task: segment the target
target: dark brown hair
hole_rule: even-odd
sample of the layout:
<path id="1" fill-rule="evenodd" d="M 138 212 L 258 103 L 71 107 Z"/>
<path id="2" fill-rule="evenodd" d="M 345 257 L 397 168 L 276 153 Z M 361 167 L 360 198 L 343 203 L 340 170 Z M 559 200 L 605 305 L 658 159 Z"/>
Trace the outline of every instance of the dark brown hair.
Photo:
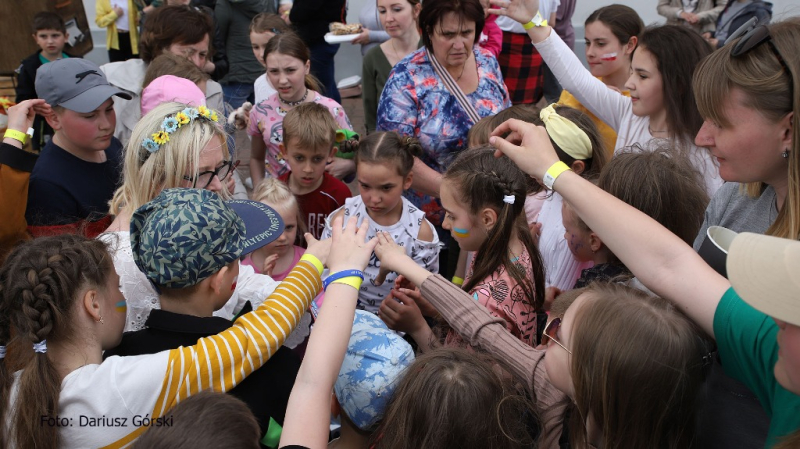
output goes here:
<path id="1" fill-rule="evenodd" d="M 114 270 L 110 255 L 101 241 L 77 235 L 66 234 L 57 236 L 38 238 L 22 244 L 11 253 L 2 268 L 0 279 L 3 283 L 1 300 L 8 315 L 2 334 L 8 336 L 8 324 L 13 326 L 19 339 L 30 345 L 46 340 L 53 342 L 70 340 L 73 333 L 72 316 L 79 293 L 87 287 L 104 290 L 109 276 Z M 58 427 L 41 424 L 43 416 L 57 416 L 62 378 L 46 354 L 36 353 L 27 360 L 19 378 L 19 389 L 9 432 L 5 443 L 14 442 L 17 447 L 34 447 L 51 448 L 59 447 Z M 0 399 L 0 417 L 4 414 L 9 402 L 5 396 Z M 7 392 L 12 379 L 5 375 L 3 390 Z"/>
<path id="2" fill-rule="evenodd" d="M 574 409 L 569 423 L 571 447 L 587 447 L 586 420 L 591 415 L 602 432 L 602 441 L 597 447 L 628 449 L 648 448 L 659 449 L 693 448 L 697 402 L 709 356 L 705 344 L 693 323 L 667 300 L 649 295 L 641 291 L 613 283 L 593 283 L 587 289 L 586 300 L 575 313 L 569 346 L 574 356 L 570 358 L 570 371 L 574 388 Z"/>
<path id="3" fill-rule="evenodd" d="M 35 15 L 33 19 L 32 28 L 33 33 L 35 34 L 39 31 L 44 30 L 57 30 L 66 35 L 66 29 L 64 21 L 61 16 L 55 13 L 46 11 L 44 12 L 40 12 Z"/>
<path id="4" fill-rule="evenodd" d="M 286 23 L 279 15 L 271 13 L 264 13 L 262 12 L 255 16 L 250 23 L 249 32 L 261 33 L 270 32 L 276 35 L 291 32 L 291 28 Z"/>
<path id="5" fill-rule="evenodd" d="M 681 152 L 687 153 L 692 146 L 693 141 L 703 122 L 694 99 L 694 95 L 691 81 L 695 68 L 704 58 L 712 53 L 710 45 L 695 31 L 680 25 L 664 25 L 646 28 L 639 38 L 639 45 L 635 51 L 645 50 L 653 56 L 662 79 L 662 91 L 667 124 L 670 138 Z"/>
<path id="6" fill-rule="evenodd" d="M 483 8 L 478 0 L 425 0 L 422 4 L 422 8 L 418 20 L 419 26 L 422 31 L 422 39 L 425 46 L 429 51 L 433 51 L 431 37 L 437 28 L 441 27 L 442 21 L 447 13 L 453 13 L 459 18 L 461 22 L 467 21 L 471 21 L 475 23 L 475 34 L 474 43 L 477 44 L 485 23 L 485 17 Z"/>
<path id="7" fill-rule="evenodd" d="M 464 291 L 469 291 L 502 266 L 511 276 L 517 284 L 514 289 L 521 289 L 525 303 L 529 304 L 534 311 L 541 309 L 545 294 L 543 261 L 524 219 L 524 204 L 528 192 L 527 175 L 512 161 L 506 155 L 496 159 L 493 147 L 485 146 L 463 151 L 454 161 L 442 178 L 452 184 L 458 198 L 474 214 L 485 208 L 490 207 L 496 211 L 498 217 L 497 224 L 488 232 L 488 237 L 479 248 L 470 280 L 463 285 Z M 515 232 L 530 256 L 533 277 L 517 264 L 510 260 L 509 245 Z M 513 205 L 503 201 L 505 195 L 512 195 L 516 198 Z"/>
<path id="8" fill-rule="evenodd" d="M 507 120 L 516 119 L 530 123 L 542 124 L 539 118 L 540 109 L 534 105 L 526 104 L 518 104 L 502 110 L 495 114 L 481 118 L 468 132 L 468 143 L 472 146 L 488 145 L 492 131 Z"/>
<path id="9" fill-rule="evenodd" d="M 628 43 L 632 37 L 637 37 L 641 34 L 645 27 L 641 18 L 635 10 L 625 5 L 615 4 L 602 7 L 592 12 L 585 22 L 585 26 L 595 22 L 600 22 L 607 26 L 623 46 Z"/>
<path id="10" fill-rule="evenodd" d="M 304 63 L 310 62 L 310 52 L 308 48 L 301 38 L 296 34 L 292 32 L 288 33 L 278 34 L 271 39 L 269 41 L 265 47 L 263 56 L 263 60 L 265 64 L 269 54 L 275 52 L 298 59 Z M 305 84 L 306 88 L 319 92 L 322 88 L 320 82 L 310 73 L 305 76 Z"/>
<path id="11" fill-rule="evenodd" d="M 651 151 L 639 149 L 635 152 L 623 152 L 614 156 L 601 173 L 598 182 L 598 187 L 648 215 L 691 246 L 704 220 L 704 213 L 709 201 L 708 195 L 701 175 L 687 157 L 668 147 L 662 146 Z"/>
<path id="12" fill-rule="evenodd" d="M 318 150 L 323 147 L 327 154 L 332 148 L 338 126 L 331 113 L 325 106 L 315 102 L 305 102 L 288 111 L 282 122 L 283 130 L 283 147 L 288 151 L 290 143 L 305 149 Z"/>
<path id="13" fill-rule="evenodd" d="M 211 52 L 212 46 L 211 42 L 214 30 L 212 18 L 207 14 L 198 9 L 187 6 L 162 6 L 149 14 L 143 24 L 139 48 L 140 57 L 144 62 L 149 63 L 166 50 L 173 44 L 191 45 L 199 43 L 205 38 L 209 37 L 209 55 Z"/>
<path id="14" fill-rule="evenodd" d="M 463 449 L 511 449 L 532 447 L 533 443 L 524 419 L 531 416 L 528 411 L 528 402 L 510 382 L 508 376 L 503 377 L 493 367 L 498 363 L 485 354 L 461 348 L 448 347 L 433 350 L 418 357 L 407 370 L 388 405 L 381 426 L 373 435 L 371 442 L 376 449 L 456 448 Z"/>
<path id="15" fill-rule="evenodd" d="M 193 63 L 184 57 L 178 56 L 171 53 L 163 53 L 155 58 L 148 66 L 145 75 L 142 87 L 144 89 L 155 79 L 162 76 L 169 75 L 187 79 L 196 84 L 210 79 L 209 75 L 202 71 Z"/>
<path id="16" fill-rule="evenodd" d="M 179 449 L 189 447 L 200 449 L 208 449 L 225 447 L 259 449 L 260 430 L 257 421 L 248 407 L 243 401 L 228 394 L 209 391 L 204 391 L 191 396 L 183 400 L 164 416 L 171 418 L 171 426 L 150 427 L 132 446 L 137 449 Z"/>
<path id="17" fill-rule="evenodd" d="M 786 72 L 766 42 L 737 57 L 731 57 L 732 49 L 739 40 L 731 41 L 703 61 L 695 71 L 693 83 L 696 102 L 702 116 L 723 127 L 731 126 L 726 114 L 726 101 L 735 87 L 745 95 L 745 107 L 756 110 L 767 119 L 777 123 L 790 113 L 794 113 L 792 120 L 792 146 L 789 150 L 788 165 L 788 191 L 784 205 L 765 234 L 795 240 L 800 238 L 800 55 L 796 48 L 800 38 L 800 19 L 795 17 L 768 25 L 772 42 L 777 48 L 790 72 Z M 747 193 L 754 197 L 759 196 L 766 186 L 763 182 L 753 182 L 746 185 Z"/>
<path id="18" fill-rule="evenodd" d="M 376 132 L 369 135 L 355 145 L 356 149 L 355 162 L 357 167 L 360 162 L 375 163 L 390 163 L 394 164 L 398 174 L 404 178 L 411 172 L 414 164 L 414 158 L 419 157 L 422 153 L 422 148 L 417 138 L 400 136 L 397 132 L 391 131 L 386 132 Z"/>

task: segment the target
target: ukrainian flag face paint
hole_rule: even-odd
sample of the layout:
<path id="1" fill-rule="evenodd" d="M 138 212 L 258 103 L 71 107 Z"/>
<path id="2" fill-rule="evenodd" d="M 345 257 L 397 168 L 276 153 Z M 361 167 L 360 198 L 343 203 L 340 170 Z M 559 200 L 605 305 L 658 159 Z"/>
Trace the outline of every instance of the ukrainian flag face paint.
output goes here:
<path id="1" fill-rule="evenodd" d="M 117 302 L 115 305 L 115 310 L 118 312 L 125 313 L 127 309 L 127 304 L 125 300 L 124 300 Z"/>
<path id="2" fill-rule="evenodd" d="M 471 235 L 470 234 L 468 229 L 459 228 L 457 227 L 452 227 L 452 232 L 455 237 L 462 238 L 467 238 Z"/>

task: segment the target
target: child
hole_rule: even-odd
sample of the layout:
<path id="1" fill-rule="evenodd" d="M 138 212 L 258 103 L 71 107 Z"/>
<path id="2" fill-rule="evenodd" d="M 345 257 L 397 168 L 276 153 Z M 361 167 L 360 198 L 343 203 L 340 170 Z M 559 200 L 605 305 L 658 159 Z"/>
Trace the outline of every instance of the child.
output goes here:
<path id="1" fill-rule="evenodd" d="M 252 266 L 256 273 L 266 274 L 276 281 L 281 282 L 300 259 L 305 249 L 294 244 L 297 238 L 299 225 L 304 225 L 300 228 L 301 234 L 305 232 L 305 224 L 300 219 L 300 210 L 297 200 L 285 183 L 273 178 L 269 178 L 264 180 L 253 190 L 252 199 L 260 202 L 274 209 L 280 216 L 284 224 L 284 232 L 272 242 L 265 246 L 249 254 L 242 260 L 242 264 Z"/>
<path id="2" fill-rule="evenodd" d="M 248 132 L 252 138 L 250 169 L 253 186 L 265 177 L 265 162 L 267 174 L 272 177 L 282 177 L 289 169 L 280 145 L 287 143 L 283 125 L 284 117 L 293 109 L 305 103 L 317 103 L 325 107 L 338 125 L 334 125 L 334 129 L 353 129 L 343 108 L 339 103 L 318 93 L 319 86 L 315 78 L 310 75 L 310 53 L 300 37 L 293 33 L 283 33 L 275 36 L 268 42 L 264 50 L 264 59 L 267 69 L 267 77 L 277 92 L 260 103 L 255 105 L 250 115 L 251 123 Z M 323 222 L 318 224 L 321 231 Z"/>
<path id="3" fill-rule="evenodd" d="M 411 258 L 429 271 L 438 271 L 439 259 L 439 239 L 432 225 L 425 217 L 425 213 L 417 208 L 401 195 L 412 184 L 414 159 L 422 152 L 417 139 L 399 136 L 396 132 L 376 132 L 356 144 L 356 174 L 360 195 L 346 200 L 345 205 L 329 216 L 326 222 L 323 238 L 331 236 L 331 223 L 336 216 L 357 217 L 360 222 L 366 218 L 369 223 L 369 237 L 373 237 L 379 231 L 389 232 L 406 250 Z M 377 260 L 373 258 L 365 271 L 365 284 L 359 293 L 359 308 L 376 314 L 383 300 L 391 290 L 392 277 L 384 286 L 376 286 L 374 282 L 379 272 Z"/>
<path id="4" fill-rule="evenodd" d="M 341 436 L 329 443 L 328 447 L 332 449 L 368 449 L 370 440 L 384 417 L 384 413 L 405 373 L 414 360 L 414 352 L 409 343 L 395 333 L 390 331 L 382 321 L 372 313 L 356 310 L 352 329 L 346 353 L 334 387 L 334 393 L 331 401 L 332 415 L 341 417 Z"/>
<path id="5" fill-rule="evenodd" d="M 493 148 L 481 147 L 462 152 L 444 175 L 440 192 L 442 204 L 446 212 L 443 228 L 449 231 L 463 251 L 477 251 L 465 278 L 463 289 L 494 316 L 503 320 L 506 329 L 518 339 L 534 347 L 537 340 L 537 313 L 544 302 L 544 274 L 542 260 L 527 228 L 521 220 L 527 189 L 526 176 L 507 158 L 495 158 Z M 414 318 L 407 327 L 393 321 L 388 323 L 391 328 L 408 332 L 423 351 L 436 346 L 431 329 L 427 326 L 419 311 L 396 301 L 384 301 L 381 306 L 380 315 L 390 319 L 403 311 L 414 311 Z M 459 344 L 457 333 L 448 333 L 447 344 Z"/>
<path id="6" fill-rule="evenodd" d="M 138 32 L 139 22 L 139 10 L 135 0 L 96 0 L 96 16 L 95 21 L 98 27 L 106 29 L 107 36 L 106 45 L 110 62 L 121 62 L 138 56 L 139 52 Z"/>
<path id="7" fill-rule="evenodd" d="M 605 166 L 598 180 L 598 186 L 607 192 L 651 217 L 690 245 L 703 222 L 704 212 L 709 200 L 704 188 L 701 176 L 686 157 L 664 146 L 653 151 L 620 153 Z M 578 261 L 593 261 L 594 267 L 583 270 L 574 288 L 586 287 L 592 280 L 612 280 L 621 276 L 620 280 L 631 275 L 629 271 L 616 257 L 603 242 L 577 215 L 568 203 L 563 202 L 562 218 L 565 230 L 565 237 L 574 256 Z"/>
<path id="8" fill-rule="evenodd" d="M 233 327 L 233 321 L 211 315 L 229 300 L 238 275 L 238 256 L 259 249 L 282 235 L 284 225 L 276 211 L 261 203 L 247 200 L 232 200 L 223 204 L 219 196 L 207 190 L 193 189 L 168 189 L 161 192 L 155 199 L 135 212 L 131 220 L 131 249 L 136 265 L 159 290 L 160 309 L 151 311 L 142 330 L 125 333 L 117 348 L 105 351 L 104 357 L 149 354 L 196 344 L 199 339 L 211 336 Z M 283 422 L 286 404 L 301 361 L 290 350 L 281 346 L 268 362 L 230 390 L 231 394 L 245 401 L 256 416 L 263 436 L 267 434 L 270 427 L 279 427 Z M 240 222 L 244 224 L 245 235 L 239 245 L 229 245 L 223 240 L 227 229 L 236 229 Z M 242 313 L 252 310 L 248 303 Z"/>
<path id="9" fill-rule="evenodd" d="M 303 219 L 308 230 L 316 238 L 321 238 L 327 216 L 334 211 L 345 204 L 345 200 L 351 196 L 350 189 L 341 181 L 326 172 L 326 164 L 331 162 L 336 152 L 334 142 L 337 126 L 327 107 L 315 102 L 298 105 L 289 111 L 283 121 L 283 141 L 279 146 L 282 158 L 291 170 L 279 177 L 297 198 Z"/>
<path id="10" fill-rule="evenodd" d="M 264 51 L 268 42 L 277 34 L 291 32 L 291 29 L 281 17 L 275 14 L 267 13 L 260 13 L 253 18 L 251 22 L 249 32 L 250 41 L 254 56 L 266 70 L 266 56 Z M 277 92 L 268 79 L 265 72 L 255 80 L 254 85 L 255 104 L 259 104 Z"/>
<path id="11" fill-rule="evenodd" d="M 16 104 L 26 100 L 37 98 L 35 86 L 36 73 L 39 67 L 55 60 L 69 58 L 68 54 L 63 51 L 67 40 L 69 36 L 62 18 L 57 14 L 50 12 L 40 12 L 35 15 L 33 21 L 33 38 L 39 47 L 39 51 L 24 59 L 16 70 L 17 75 L 16 94 Z M 34 133 L 31 142 L 34 150 L 39 151 L 50 141 L 54 132 L 43 116 L 37 115 L 33 125 Z"/>
<path id="12" fill-rule="evenodd" d="M 54 113 L 46 118 L 55 131 L 53 138 L 44 148 L 31 174 L 26 215 L 30 233 L 35 236 L 79 231 L 90 237 L 96 236 L 111 223 L 108 204 L 121 178 L 122 144 L 112 135 L 116 124 L 112 96 L 131 99 L 127 93 L 110 85 L 98 66 L 86 60 L 71 57 L 43 65 L 37 72 L 36 82 L 37 94 L 53 107 Z"/>
<path id="13" fill-rule="evenodd" d="M 490 0 L 481 0 L 481 5 L 485 12 L 485 23 L 477 44 L 488 50 L 497 58 L 500 53 L 503 41 L 503 32 L 497 24 L 496 22 L 497 16 L 489 13 L 490 4 Z"/>
<path id="14" fill-rule="evenodd" d="M 209 76 L 190 61 L 184 57 L 170 53 L 164 53 L 155 58 L 147 67 L 142 84 L 142 89 L 146 88 L 157 78 L 168 75 L 186 79 L 195 84 L 203 93 L 204 97 L 203 104 L 205 104 L 205 93 Z M 142 117 L 148 112 L 142 111 Z"/>
<path id="15" fill-rule="evenodd" d="M 354 244 L 353 229 L 335 235 L 331 242 L 318 242 L 309 236 L 309 249 L 294 271 L 257 310 L 239 318 L 231 328 L 217 335 L 201 339 L 195 345 L 137 357 L 110 357 L 102 362 L 102 352 L 119 344 L 125 320 L 125 302 L 119 290 L 119 279 L 103 242 L 75 235 L 40 238 L 17 247 L 0 271 L 3 306 L 19 341 L 33 344 L 34 352 L 15 376 L 3 376 L 3 392 L 11 388 L 11 401 L 0 401 L 0 416 L 8 417 L 8 431 L 1 434 L 17 447 L 82 447 L 125 446 L 137 438 L 149 423 L 164 423 L 171 407 L 201 390 L 228 391 L 272 356 L 321 287 L 320 273 L 327 253 L 337 254 L 335 267 L 339 270 L 361 269 L 372 250 L 372 244 L 360 249 Z M 149 274 L 169 289 L 207 276 L 216 305 L 230 294 L 242 250 L 248 246 L 243 222 L 222 201 L 211 195 L 203 200 L 229 218 L 223 228 L 198 217 L 193 218 L 216 232 L 194 228 L 215 250 L 195 259 L 191 270 L 172 270 L 174 250 L 168 246 L 173 240 L 160 247 L 148 246 L 159 240 L 147 234 L 136 246 L 154 263 Z M 182 228 L 184 218 L 174 217 L 174 234 L 191 235 L 191 229 Z M 78 426 L 80 417 L 92 418 L 95 425 Z M 146 213 L 152 205 L 145 205 L 141 213 Z M 171 233 L 169 224 L 161 226 Z M 10 335 L 7 328 L 0 335 Z"/>

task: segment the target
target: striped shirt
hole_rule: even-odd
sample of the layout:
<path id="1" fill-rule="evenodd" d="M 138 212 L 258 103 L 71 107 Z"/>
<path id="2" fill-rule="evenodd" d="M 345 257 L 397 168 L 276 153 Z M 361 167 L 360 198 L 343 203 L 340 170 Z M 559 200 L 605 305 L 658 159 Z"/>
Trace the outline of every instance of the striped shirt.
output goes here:
<path id="1" fill-rule="evenodd" d="M 195 345 L 149 355 L 130 357 L 111 356 L 100 364 L 85 365 L 69 374 L 63 379 L 57 416 L 42 417 L 41 426 L 60 426 L 60 448 L 126 448 L 150 426 L 181 425 L 171 420 L 169 410 L 187 397 L 205 390 L 228 391 L 267 361 L 281 345 L 298 322 L 311 301 L 321 290 L 320 270 L 310 261 L 303 259 L 258 309 L 239 318 L 231 328 L 220 334 L 200 339 Z M 11 396 L 11 404 L 15 402 L 20 372 L 17 372 Z"/>

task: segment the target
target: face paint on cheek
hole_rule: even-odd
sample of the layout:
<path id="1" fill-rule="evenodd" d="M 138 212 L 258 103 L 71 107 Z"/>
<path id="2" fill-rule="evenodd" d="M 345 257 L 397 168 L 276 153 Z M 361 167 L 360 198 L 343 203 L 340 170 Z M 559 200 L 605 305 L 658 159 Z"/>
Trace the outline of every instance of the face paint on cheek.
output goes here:
<path id="1" fill-rule="evenodd" d="M 231 285 L 231 291 L 234 291 L 236 287 L 238 278 L 238 275 L 233 281 Z"/>
<path id="2" fill-rule="evenodd" d="M 603 61 L 615 61 L 617 58 L 617 52 L 613 52 L 613 53 L 604 54 L 599 58 Z"/>
<path id="3" fill-rule="evenodd" d="M 121 312 L 126 312 L 127 309 L 127 305 L 125 300 L 121 301 L 119 301 L 119 302 L 115 304 L 115 307 L 116 311 Z"/>
<path id="4" fill-rule="evenodd" d="M 453 227 L 452 231 L 455 236 L 461 238 L 466 238 L 470 235 L 468 230 L 466 229 L 459 228 Z"/>

